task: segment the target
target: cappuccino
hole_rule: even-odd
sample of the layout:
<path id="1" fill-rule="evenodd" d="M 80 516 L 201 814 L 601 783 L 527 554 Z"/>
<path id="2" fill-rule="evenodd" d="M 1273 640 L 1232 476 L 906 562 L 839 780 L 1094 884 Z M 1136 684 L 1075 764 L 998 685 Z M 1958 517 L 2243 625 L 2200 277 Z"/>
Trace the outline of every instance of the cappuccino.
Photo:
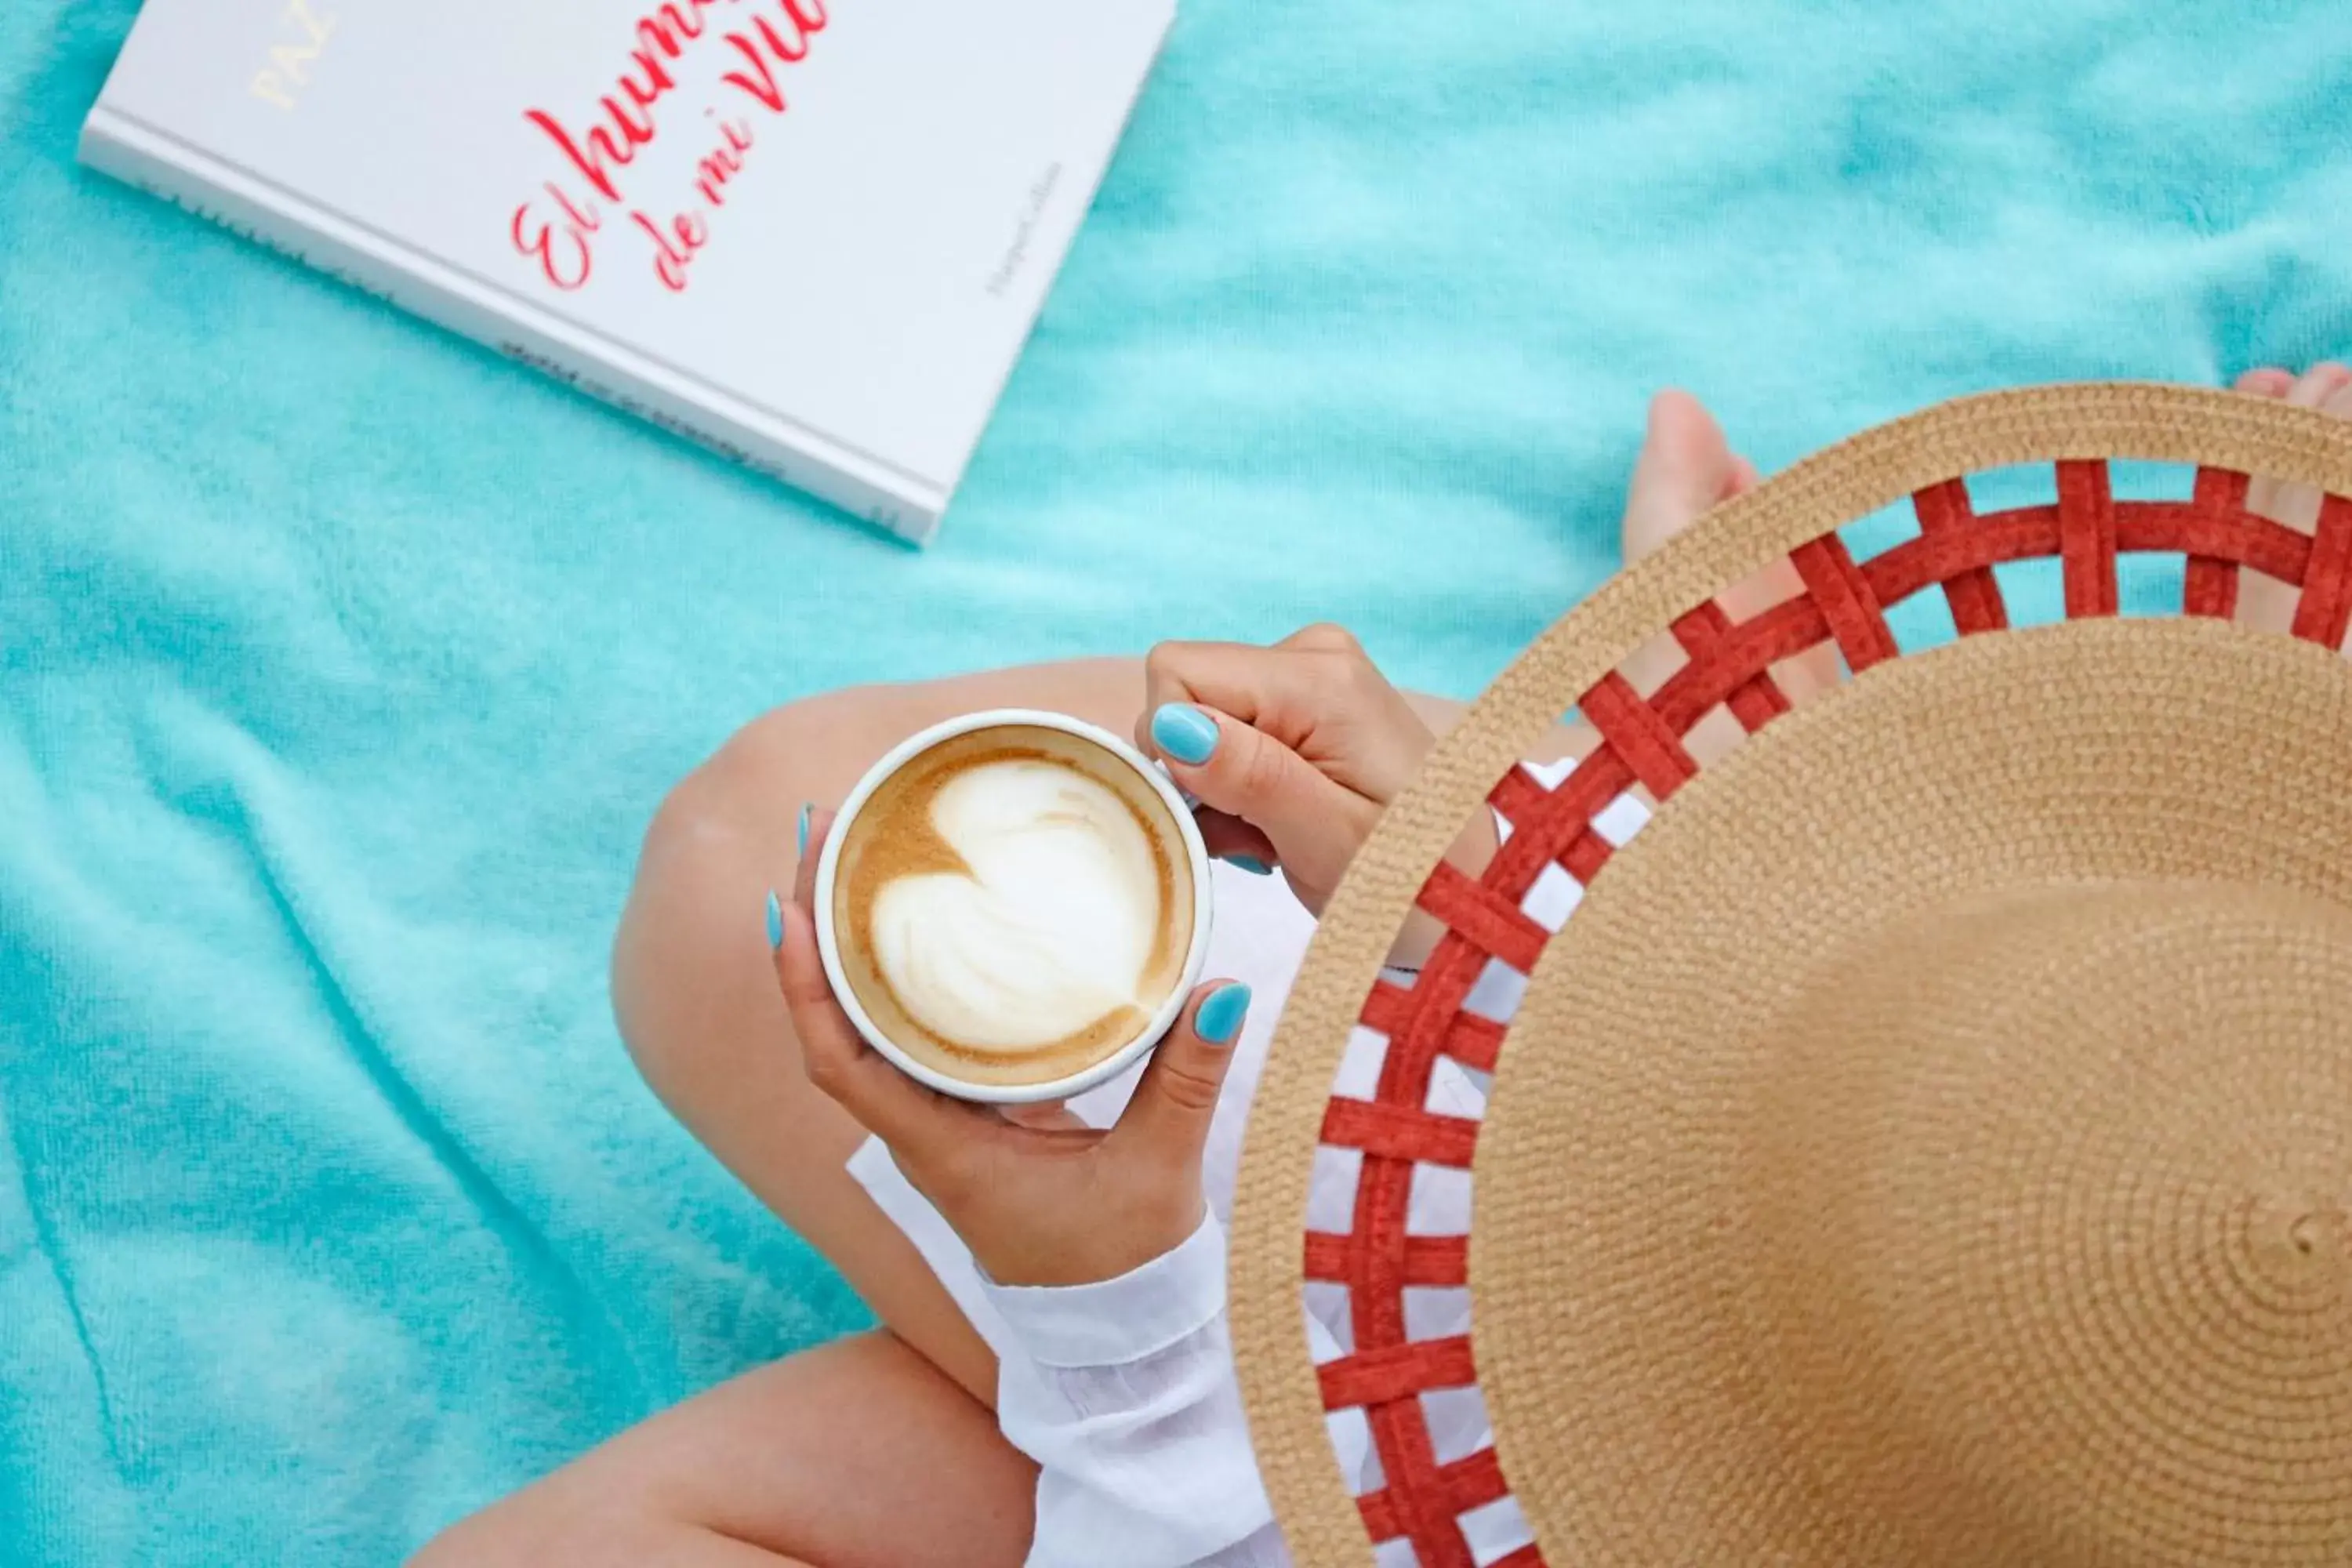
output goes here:
<path id="1" fill-rule="evenodd" d="M 1067 1079 L 1120 1052 L 1153 1028 L 1163 1007 L 1184 984 L 1196 933 L 1192 857 L 1169 802 L 1124 758 L 1092 740 L 1055 728 L 1007 722 L 955 734 L 914 754 L 887 775 L 839 828 L 829 912 L 840 973 L 874 1027 L 908 1058 L 959 1084 L 1010 1089 Z"/>

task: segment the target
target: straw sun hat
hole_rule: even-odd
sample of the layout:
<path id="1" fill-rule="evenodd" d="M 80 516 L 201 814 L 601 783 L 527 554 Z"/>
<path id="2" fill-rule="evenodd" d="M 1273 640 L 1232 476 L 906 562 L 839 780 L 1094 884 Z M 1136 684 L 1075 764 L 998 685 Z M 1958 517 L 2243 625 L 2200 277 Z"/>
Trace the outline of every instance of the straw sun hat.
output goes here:
<path id="1" fill-rule="evenodd" d="M 1515 1501 L 1536 1537 L 1507 1563 L 2352 1563 L 2352 674 L 2337 655 L 2351 612 L 2352 426 L 2268 400 L 2122 384 L 2030 389 L 1951 404 L 1853 438 L 1727 504 L 1553 626 L 1492 687 L 1383 820 L 1322 920 L 1255 1096 L 1234 1228 L 1234 1331 L 1257 1455 L 1295 1556 L 1316 1568 L 1372 1561 L 1374 1542 L 1407 1542 L 1424 1568 L 1471 1564 L 1461 1518 Z M 1468 1237 L 1407 1234 L 1407 1197 L 1424 1166 L 1470 1167 L 1475 1197 Z M 2118 553 L 2185 556 L 2181 615 L 2118 618 Z M 1571 706 L 1605 737 L 1596 755 L 1550 793 L 1513 764 Z M 2064 622 L 2012 630 L 1992 564 L 2043 559 L 2063 581 Z M 1435 1454 L 1422 1395 L 1475 1384 L 1492 1418 L 1492 1449 Z M 2055 463 L 2055 503 L 1978 516 L 1962 480 L 2000 466 Z M 1769 667 L 1828 638 L 1856 679 L 1790 712 Z M 1301 1220 L 1317 1161 L 1360 1162 L 1350 1230 L 1307 1234 Z M 2330 491 L 2314 537 L 2246 510 L 2250 473 Z M 1482 879 L 1432 867 L 1483 801 L 1516 829 Z M 1711 606 L 1719 591 L 1788 557 L 1805 594 L 1742 625 Z M 2293 637 L 2231 623 L 2242 567 L 2300 588 Z M 1379 980 L 1391 938 L 1416 902 L 1450 933 L 1410 988 Z M 1345 1286 L 1353 1344 L 1316 1366 L 1300 1319 L 1307 1281 Z M 1440 1055 L 1496 1075 L 1483 1123 L 1423 1109 Z M 1898 650 L 1885 612 L 1920 593 L 1948 600 L 1958 640 L 1921 654 Z M 1361 1408 L 1380 1462 L 1370 1493 L 1354 1496 L 1327 1435 L 1327 1413 Z M 1467 1286 L 1467 1337 L 1409 1340 L 1406 1293 Z M 2119 500 L 2108 458 L 2194 466 L 2189 499 Z M 1908 497 L 1918 536 L 1857 563 L 1836 530 Z M 1507 1027 L 1464 1010 L 1470 983 L 1495 959 L 1531 978 Z M 1636 783 L 1663 803 L 1651 826 L 1616 852 L 1591 829 L 1595 812 Z M 1356 1026 L 1388 1039 L 1376 1097 L 1335 1097 L 1334 1072 Z M 1522 897 L 1555 864 L 1589 889 L 1556 935 L 1522 913 Z M 1669 627 L 1691 657 L 1657 691 L 1637 692 L 1616 668 Z M 1720 704 L 1748 733 L 1725 759 L 1700 768 L 1680 739 Z"/>

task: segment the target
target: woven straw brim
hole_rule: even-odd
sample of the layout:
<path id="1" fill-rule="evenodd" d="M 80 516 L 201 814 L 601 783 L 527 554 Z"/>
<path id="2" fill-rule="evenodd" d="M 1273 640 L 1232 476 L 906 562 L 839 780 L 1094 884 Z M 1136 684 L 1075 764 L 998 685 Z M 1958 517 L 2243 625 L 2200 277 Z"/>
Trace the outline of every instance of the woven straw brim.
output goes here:
<path id="1" fill-rule="evenodd" d="M 1685 789 L 1596 883 L 1533 977 L 1480 1142 L 1470 1268 L 1475 1351 L 1505 1472 L 1557 1562 L 2345 1563 L 2352 1541 L 2352 680 L 2326 651 L 2215 623 L 2094 621 L 1984 637 L 1886 667 L 1778 723 Z"/>
<path id="2" fill-rule="evenodd" d="M 1728 1128 L 1675 1115 L 1676 1105 L 1738 1109 L 1720 1041 L 1770 1037 L 1769 984 L 1730 1013 L 1743 975 L 1799 973 L 1916 913 L 1918 889 L 1945 900 L 2048 879 L 2215 883 L 2321 902 L 2192 910 L 2189 928 L 2301 931 L 2342 901 L 2352 740 L 2343 667 L 2311 643 L 2340 641 L 2352 596 L 2352 509 L 2331 503 L 2314 542 L 2242 517 L 2246 473 L 2352 493 L 2352 429 L 2268 401 L 2159 386 L 2043 388 L 1958 403 L 1856 437 L 1727 504 L 1554 626 L 1484 696 L 1388 815 L 1324 914 L 1256 1094 L 1233 1230 L 1235 1342 L 1259 1461 L 1296 1556 L 1320 1564 L 1368 1560 L 1373 1535 L 1410 1537 L 1426 1563 L 1467 1562 L 1450 1515 L 1511 1485 L 1552 1561 L 1843 1561 L 1873 1555 L 1895 1536 L 1834 1532 L 1839 1500 L 1785 1463 L 1786 1432 L 1727 1394 L 1724 1321 L 1670 1306 L 1685 1279 L 1639 1237 L 1672 1172 L 1678 1196 L 1723 1197 L 1755 1170 L 1692 1160 Z M 1536 976 L 1506 1045 L 1475 1167 L 1478 1202 L 1469 1274 L 1477 1364 L 1497 1427 L 1487 1462 L 1434 1465 L 1404 1440 L 1416 1392 L 1468 1375 L 1468 1355 L 1365 1339 L 1378 1304 L 1358 1301 L 1358 1354 L 1318 1374 L 1300 1331 L 1302 1282 L 1344 1251 L 1366 1278 L 1444 1282 L 1444 1251 L 1376 1225 L 1350 1242 L 1301 1237 L 1306 1193 L 1319 1145 L 1347 1143 L 1372 1167 L 1466 1141 L 1409 1106 L 1334 1113 L 1333 1076 L 1390 944 L 1413 903 L 1467 910 L 1510 940 L 1507 919 L 1435 871 L 1460 826 L 1483 801 L 1522 802 L 1510 765 L 1580 701 L 1609 738 L 1608 766 L 1671 797 L 1653 826 L 1591 879 L 1591 898 L 1559 942 L 1509 947 Z M 2070 626 L 2008 634 L 1980 563 L 2021 541 L 1926 541 L 1958 552 L 1914 586 L 1941 584 L 1969 640 L 1939 654 L 1897 658 L 1875 595 L 1895 574 L 1858 570 L 1832 538 L 1837 527 L 1912 495 L 1931 534 L 1960 475 L 2063 459 L 2051 527 L 2065 555 Z M 1862 673 L 1851 687 L 1785 720 L 1741 712 L 1761 732 L 1696 782 L 1676 741 L 1693 717 L 1660 693 L 1644 704 L 1610 673 L 1670 625 L 1683 632 L 1720 591 L 1782 558 L 1795 559 L 1809 591 L 1779 654 L 1827 629 Z M 2304 586 L 2298 644 L 2213 624 L 2112 623 L 2118 545 L 2187 550 L 2191 613 L 2225 616 L 2240 562 Z M 2198 499 L 2136 544 L 2137 522 L 2084 464 L 2113 457 L 2200 465 Z M 2325 1458 L 2279 1483 L 2284 1513 L 2249 1525 L 2251 1560 L 2334 1561 L 2309 1509 L 2337 1506 Z M 1658 997 L 1696 1007 L 1660 1037 L 1685 1041 L 1687 1059 L 1644 1059 L 1635 1041 L 1599 1047 L 1578 1023 L 1605 1003 L 1631 1019 Z M 1359 1504 L 1332 1457 L 1326 1411 L 1366 1407 L 1390 1475 L 1384 1494 Z M 2212 1539 L 2229 1501 L 2188 1500 L 2141 1539 L 2152 1556 Z M 2272 1194 L 2280 1220 L 2333 1260 L 2322 1183 Z M 1699 964 L 1701 903 L 1779 929 Z M 1387 997 L 1382 1020 L 1433 1053 L 1477 1036 Z M 2304 1085 L 2341 1054 L 2323 1029 L 2281 1057 L 2280 1079 Z M 1617 1337 L 1574 1335 L 1575 1280 L 1605 1296 Z M 2340 1114 L 2320 1120 L 2305 1170 L 2326 1175 Z M 1602 1138 L 1575 1136 L 1586 1098 L 1613 1118 Z M 2309 1392 L 2316 1421 L 2334 1421 L 2340 1390 Z M 1858 877 L 1880 850 L 1901 875 Z M 2091 932 L 2114 909 L 2070 913 Z M 2241 1111 L 2259 1121 L 2274 1100 L 2255 1095 Z M 1691 866 L 1714 873 L 1712 895 L 1692 887 Z"/>

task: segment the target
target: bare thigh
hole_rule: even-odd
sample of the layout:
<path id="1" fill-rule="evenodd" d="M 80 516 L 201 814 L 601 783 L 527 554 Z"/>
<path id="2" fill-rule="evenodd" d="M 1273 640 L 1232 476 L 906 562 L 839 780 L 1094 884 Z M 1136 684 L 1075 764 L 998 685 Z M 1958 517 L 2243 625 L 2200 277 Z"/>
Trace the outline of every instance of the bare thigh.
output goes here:
<path id="1" fill-rule="evenodd" d="M 1025 1555 L 1031 1530 L 1034 1469 L 1000 1439 L 990 1414 L 916 1352 L 882 1332 L 836 1342 L 751 1373 L 652 1418 L 561 1471 L 440 1537 L 411 1568 L 1010 1568 Z"/>
<path id="2" fill-rule="evenodd" d="M 887 1327 L 885 1332 L 808 1352 L 747 1374 L 656 1417 L 437 1539 L 417 1562 L 427 1568 L 502 1568 L 549 1562 L 722 1568 L 1019 1562 L 1030 1527 L 1035 1472 L 994 1426 L 994 1357 L 921 1257 L 845 1169 L 864 1131 L 808 1082 L 765 947 L 763 908 L 768 890 L 793 884 L 801 805 L 835 805 L 872 763 L 903 738 L 942 719 L 988 707 L 1045 707 L 1129 733 L 1144 690 L 1139 660 L 1107 659 L 997 671 L 917 685 L 851 689 L 785 706 L 748 725 L 668 795 L 649 829 L 613 954 L 614 998 L 622 1035 L 637 1066 L 667 1107 L 757 1197 L 835 1264 Z M 1414 698 L 1433 728 L 1451 726 L 1459 705 Z"/>
<path id="3" fill-rule="evenodd" d="M 901 739 L 942 719 L 992 705 L 1047 707 L 1118 728 L 1130 721 L 1142 688 L 1137 663 L 1105 660 L 999 671 L 914 685 L 846 689 L 778 709 L 748 725 L 668 795 L 648 832 L 613 956 L 613 992 L 622 1035 L 642 1074 L 676 1117 L 772 1210 L 833 1263 L 890 1330 L 982 1403 L 993 1404 L 993 1356 L 916 1250 L 844 1168 L 865 1135 L 847 1115 L 808 1083 L 788 1016 L 774 987 L 762 913 L 768 890 L 792 888 L 798 859 L 795 827 L 803 803 L 836 805 L 865 770 Z"/>

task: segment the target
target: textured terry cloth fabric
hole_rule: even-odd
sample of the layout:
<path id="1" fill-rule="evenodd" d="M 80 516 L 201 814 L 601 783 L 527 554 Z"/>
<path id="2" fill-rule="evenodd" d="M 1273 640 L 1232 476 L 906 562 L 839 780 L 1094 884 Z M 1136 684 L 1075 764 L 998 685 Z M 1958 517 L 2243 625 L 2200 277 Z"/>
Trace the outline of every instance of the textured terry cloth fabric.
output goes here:
<path id="1" fill-rule="evenodd" d="M 865 1321 L 845 1288 L 668 1121 L 632 1074 L 607 1018 L 604 958 L 637 837 L 665 786 L 756 710 L 823 688 L 1204 637 L 1266 638 L 1324 616 L 1351 625 L 1401 680 L 1465 694 L 1614 565 L 1613 523 L 1646 393 L 1676 381 L 1704 395 L 1764 468 L 1940 396 L 2023 381 L 2118 374 L 2200 381 L 2348 349 L 2352 12 L 2332 3 L 1925 0 L 1905 6 L 1192 1 L 939 546 L 918 556 L 646 427 L 73 165 L 74 134 L 133 15 L 131 0 L 10 0 L 0 7 L 0 1562 L 62 1565 L 386 1563 L 438 1528 L 682 1394 Z"/>

